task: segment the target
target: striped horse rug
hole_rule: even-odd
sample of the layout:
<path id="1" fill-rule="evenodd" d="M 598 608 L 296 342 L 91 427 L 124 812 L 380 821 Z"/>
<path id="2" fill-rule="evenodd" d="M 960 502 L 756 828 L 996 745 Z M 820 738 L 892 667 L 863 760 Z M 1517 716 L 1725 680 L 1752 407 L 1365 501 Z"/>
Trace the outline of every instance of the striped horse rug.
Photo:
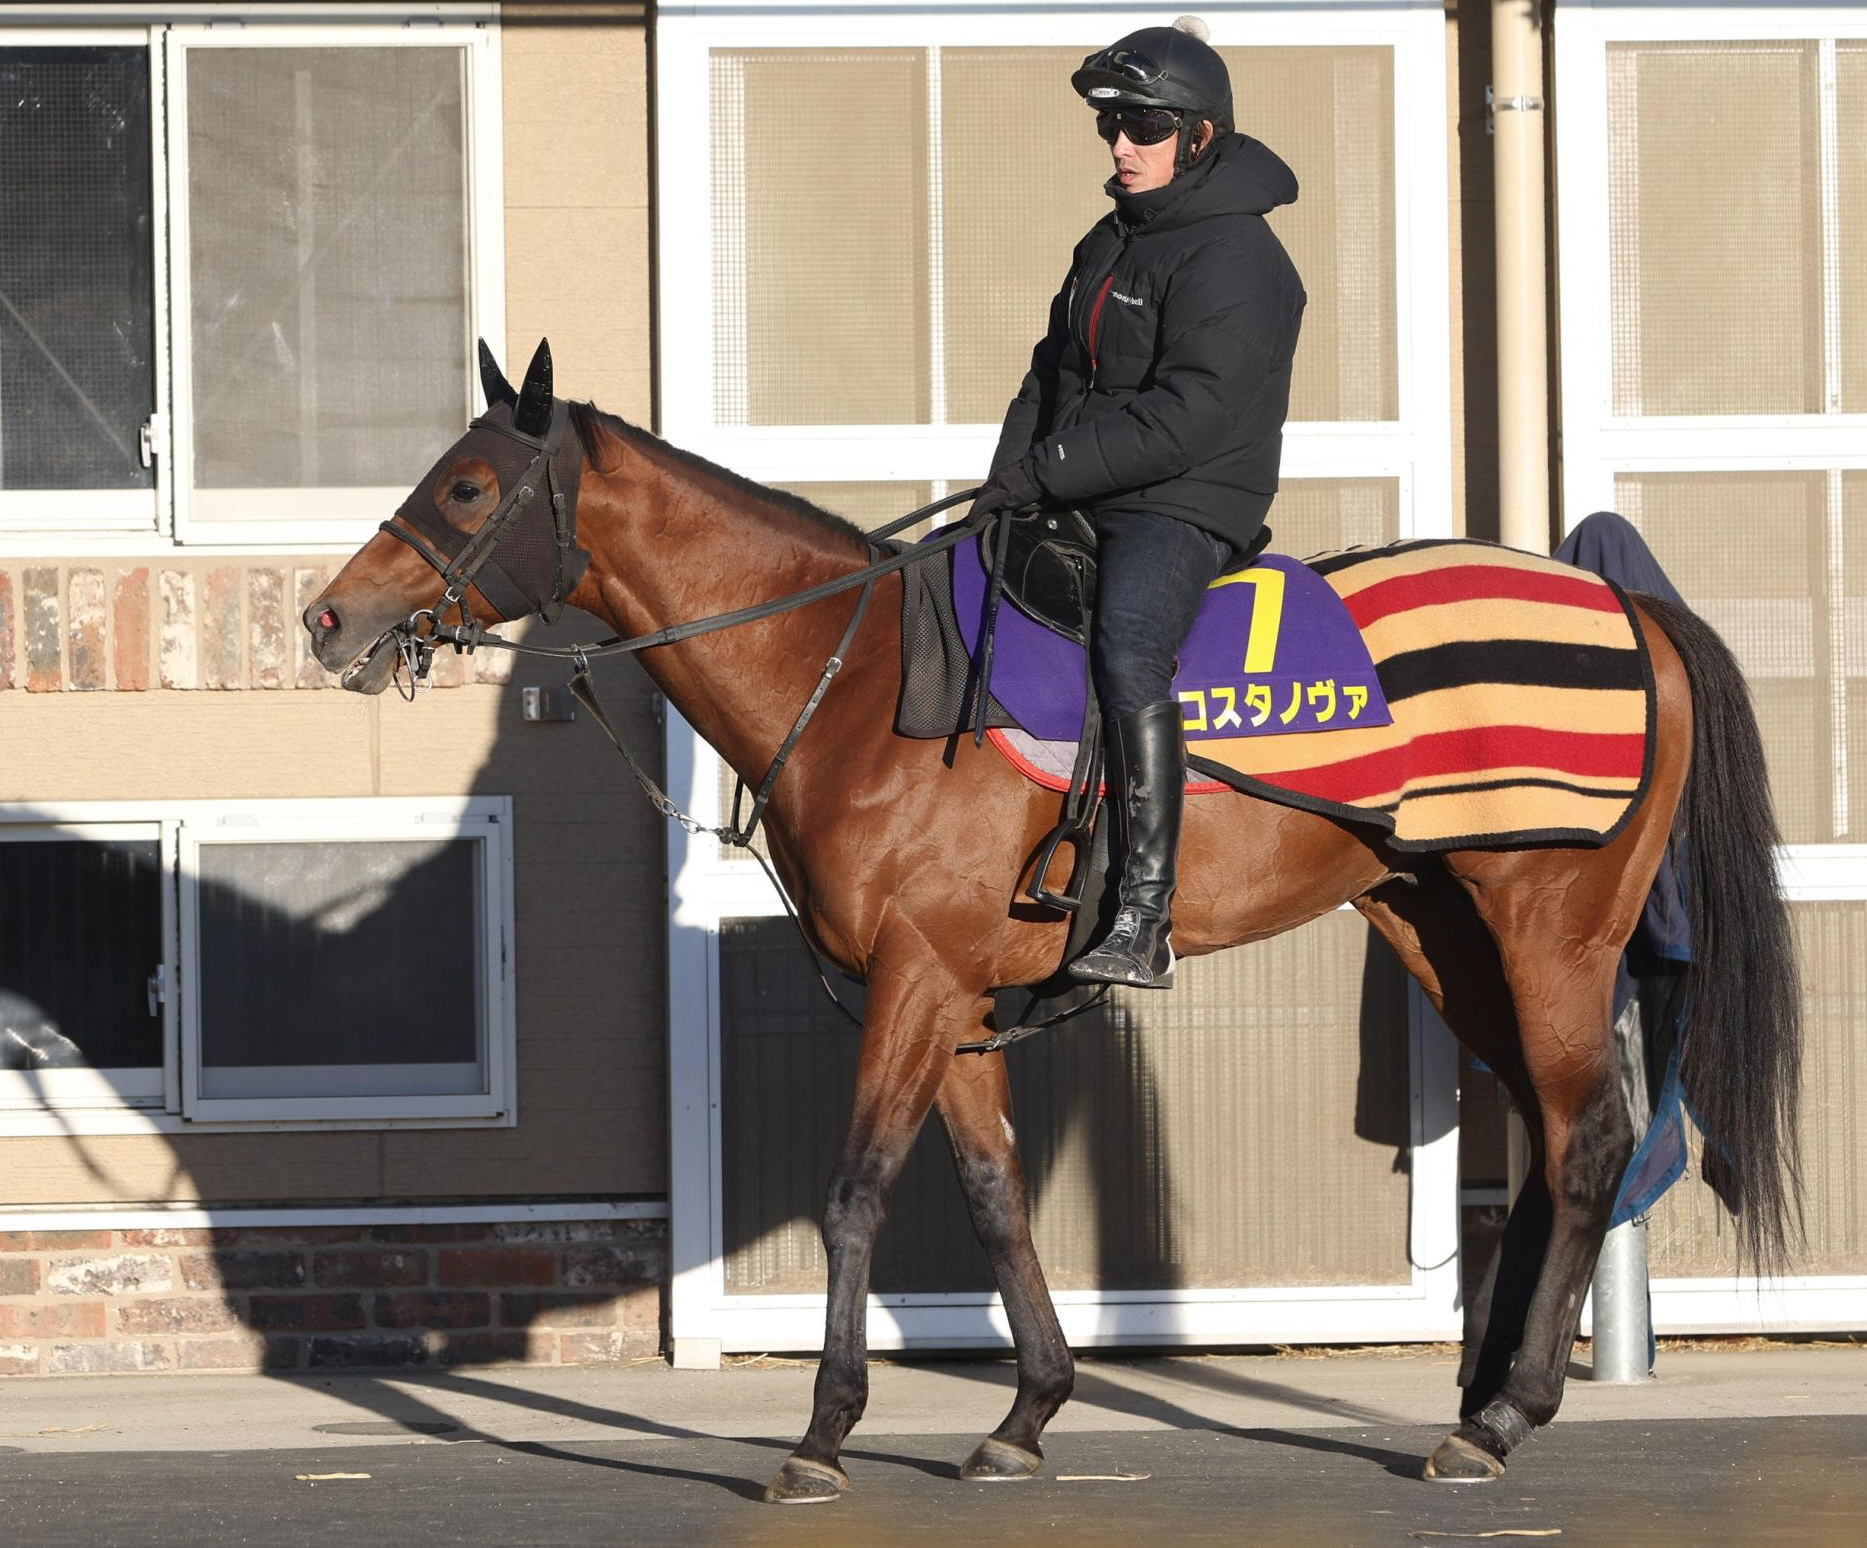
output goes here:
<path id="1" fill-rule="evenodd" d="M 1396 848 L 1413 851 L 1537 842 L 1599 845 L 1614 836 L 1644 793 L 1651 768 L 1652 675 L 1645 644 L 1622 592 L 1597 576 L 1546 558 L 1471 540 L 1428 540 L 1314 556 L 1304 562 L 1342 601 L 1367 645 L 1392 723 L 1230 738 L 1206 736 L 1189 741 L 1189 794 L 1231 788 L 1284 804 L 1387 829 Z M 1069 747 L 1012 728 L 991 733 L 1003 753 L 1033 779 L 1059 790 L 1067 781 Z"/>

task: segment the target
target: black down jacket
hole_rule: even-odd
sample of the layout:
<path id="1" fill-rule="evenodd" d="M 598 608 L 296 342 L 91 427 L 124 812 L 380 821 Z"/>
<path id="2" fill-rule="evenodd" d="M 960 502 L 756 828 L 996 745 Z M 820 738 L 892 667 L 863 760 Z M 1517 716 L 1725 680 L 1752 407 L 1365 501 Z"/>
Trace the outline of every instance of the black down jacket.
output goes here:
<path id="1" fill-rule="evenodd" d="M 1068 281 L 1052 304 L 1049 327 L 1004 424 L 992 468 L 1023 460 L 1047 496 L 1092 514 L 1137 509 L 1177 517 L 1216 533 L 1240 549 L 1251 547 L 1275 494 L 1293 358 L 1306 296 L 1294 266 L 1263 215 L 1297 198 L 1297 179 L 1279 157 L 1255 139 L 1235 134 L 1168 186 L 1136 195 L 1111 190 L 1118 206 L 1077 244 Z"/>

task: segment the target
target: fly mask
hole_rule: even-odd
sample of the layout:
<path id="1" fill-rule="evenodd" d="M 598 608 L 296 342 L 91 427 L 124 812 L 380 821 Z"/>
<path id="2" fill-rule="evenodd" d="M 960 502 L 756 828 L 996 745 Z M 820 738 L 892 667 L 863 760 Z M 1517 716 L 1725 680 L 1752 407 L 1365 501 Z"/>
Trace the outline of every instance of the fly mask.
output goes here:
<path id="1" fill-rule="evenodd" d="M 514 392 L 482 340 L 478 352 L 488 411 L 472 420 L 468 434 L 445 453 L 381 530 L 410 546 L 436 569 L 447 588 L 431 614 L 440 623 L 452 607 L 460 606 L 462 623 L 469 622 L 463 599 L 468 586 L 477 586 L 504 621 L 512 621 L 537 611 L 550 623 L 561 614 L 565 599 L 582 578 L 592 556 L 577 545 L 576 504 L 583 459 L 577 436 L 569 432 L 569 405 L 552 394 L 552 365 L 548 342 L 541 341 L 519 392 Z M 473 456 L 493 467 L 502 496 L 497 508 L 474 533 L 463 532 L 443 517 L 441 479 L 462 456 Z"/>

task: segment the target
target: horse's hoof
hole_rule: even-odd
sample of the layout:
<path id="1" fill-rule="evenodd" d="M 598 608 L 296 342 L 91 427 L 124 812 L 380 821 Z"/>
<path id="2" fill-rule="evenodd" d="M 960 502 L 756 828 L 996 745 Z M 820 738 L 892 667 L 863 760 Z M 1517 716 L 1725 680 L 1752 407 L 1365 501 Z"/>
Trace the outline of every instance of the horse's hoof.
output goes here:
<path id="1" fill-rule="evenodd" d="M 992 1482 L 1023 1480 L 1031 1477 L 1042 1467 L 1042 1454 L 988 1436 L 960 1468 L 960 1478 L 965 1481 Z"/>
<path id="2" fill-rule="evenodd" d="M 804 1460 L 794 1456 L 789 1457 L 763 1492 L 764 1503 L 785 1504 L 822 1503 L 833 1501 L 850 1487 L 850 1481 L 842 1469 L 833 1465 Z"/>
<path id="3" fill-rule="evenodd" d="M 1454 1432 L 1443 1441 L 1424 1465 L 1423 1475 L 1426 1480 L 1464 1483 L 1491 1481 L 1502 1476 L 1505 1470 L 1505 1462 Z"/>

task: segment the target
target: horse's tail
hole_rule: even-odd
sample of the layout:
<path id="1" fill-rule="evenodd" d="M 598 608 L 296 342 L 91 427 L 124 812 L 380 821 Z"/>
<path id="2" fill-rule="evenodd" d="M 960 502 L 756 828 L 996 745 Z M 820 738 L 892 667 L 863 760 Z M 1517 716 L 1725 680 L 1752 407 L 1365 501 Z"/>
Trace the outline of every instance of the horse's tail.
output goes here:
<path id="1" fill-rule="evenodd" d="M 1789 912 L 1777 885 L 1776 850 L 1779 840 L 1760 732 L 1740 668 L 1725 641 L 1684 605 L 1641 594 L 1637 605 L 1662 628 L 1684 663 L 1694 712 L 1692 762 L 1682 802 L 1692 950 L 1681 1064 L 1684 1089 L 1706 1134 L 1706 1177 L 1734 1211 L 1741 1254 L 1763 1274 L 1781 1271 L 1802 1233 L 1797 1115 L 1801 1060 L 1801 993 Z"/>

